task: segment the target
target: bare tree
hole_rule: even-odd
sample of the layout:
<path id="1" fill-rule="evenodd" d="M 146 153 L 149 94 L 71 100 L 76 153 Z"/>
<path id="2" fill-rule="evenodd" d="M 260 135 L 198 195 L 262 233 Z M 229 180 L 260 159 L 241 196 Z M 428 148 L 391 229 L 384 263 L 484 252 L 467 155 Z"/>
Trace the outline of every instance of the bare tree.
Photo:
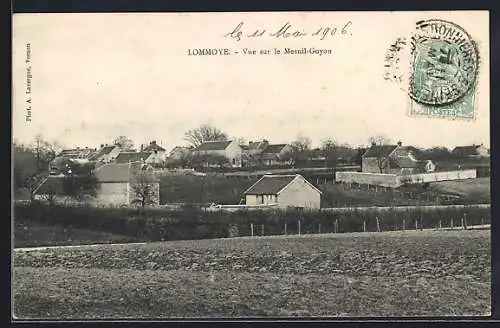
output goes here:
<path id="1" fill-rule="evenodd" d="M 228 139 L 228 135 L 224 132 L 217 128 L 209 124 L 204 124 L 199 127 L 186 132 L 184 139 L 190 143 L 195 147 L 198 146 L 204 142 L 211 141 L 224 141 Z"/>
<path id="2" fill-rule="evenodd" d="M 127 151 L 129 151 L 133 149 L 134 147 L 134 142 L 129 138 L 125 136 L 119 136 L 114 139 L 113 144 L 119 146 L 122 150 Z"/>
<path id="3" fill-rule="evenodd" d="M 373 136 L 368 139 L 371 145 L 371 149 L 376 159 L 376 163 L 380 173 L 384 173 L 384 170 L 387 164 L 387 155 L 385 150 L 386 146 L 390 144 L 390 139 L 382 135 L 376 135 L 378 136 Z"/>
<path id="4" fill-rule="evenodd" d="M 303 136 L 299 134 L 296 140 L 292 142 L 292 146 L 293 146 L 300 152 L 304 152 L 308 150 L 310 150 L 311 144 L 311 139 L 308 137 Z"/>
<path id="5" fill-rule="evenodd" d="M 158 192 L 158 185 L 153 173 L 147 170 L 143 169 L 138 169 L 132 174 L 131 187 L 133 194 L 134 198 L 132 202 L 133 204 L 137 204 L 141 207 L 144 207 L 155 204 L 155 199 L 159 197 Z"/>

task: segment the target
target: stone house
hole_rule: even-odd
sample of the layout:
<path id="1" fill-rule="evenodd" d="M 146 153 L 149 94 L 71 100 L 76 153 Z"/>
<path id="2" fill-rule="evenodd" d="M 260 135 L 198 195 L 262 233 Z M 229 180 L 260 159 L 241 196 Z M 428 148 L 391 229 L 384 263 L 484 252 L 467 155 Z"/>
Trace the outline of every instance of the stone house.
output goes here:
<path id="1" fill-rule="evenodd" d="M 402 142 L 399 142 L 395 145 L 380 145 L 372 144 L 363 155 L 361 166 L 362 172 L 367 173 L 397 174 L 401 175 L 431 172 L 435 170 L 435 164 L 431 161 L 420 161 L 413 155 L 414 147 L 402 146 Z"/>
<path id="2" fill-rule="evenodd" d="M 482 144 L 477 145 L 473 144 L 474 145 L 466 146 L 460 146 L 456 147 L 452 150 L 452 154 L 458 157 L 488 157 L 490 156 L 489 149 L 487 148 Z"/>
<path id="3" fill-rule="evenodd" d="M 309 182 L 302 176 L 298 175 L 265 175 L 244 192 L 246 205 L 272 205 L 277 204 L 278 208 L 295 208 L 318 209 L 321 207 L 321 198 L 322 192 Z"/>
<path id="4" fill-rule="evenodd" d="M 230 141 L 211 141 L 205 142 L 201 144 L 197 147 L 192 150 L 191 156 L 201 158 L 202 164 L 205 166 L 224 166 L 224 164 L 219 163 L 218 158 L 223 158 L 227 161 L 226 165 L 232 167 L 242 167 L 242 149 L 240 145 L 234 140 Z"/>
<path id="5" fill-rule="evenodd" d="M 286 144 L 269 144 L 264 148 L 260 154 L 259 158 L 260 164 L 268 166 L 285 165 L 289 165 L 293 164 L 294 160 L 293 159 L 293 155 L 295 150 L 292 145 Z"/>
<path id="6" fill-rule="evenodd" d="M 248 145 L 242 145 L 242 160 L 244 166 L 254 166 L 259 164 L 260 155 L 265 148 L 269 145 L 269 141 L 265 140 L 259 141 L 250 141 Z"/>
<path id="7" fill-rule="evenodd" d="M 140 204 L 143 199 L 148 206 L 159 204 L 159 180 L 155 177 L 152 166 L 139 162 L 134 163 L 118 164 L 115 163 L 105 164 L 95 169 L 91 175 L 92 179 L 90 180 L 83 176 L 74 176 L 60 175 L 47 177 L 35 191 L 35 199 L 45 201 L 50 200 L 55 203 L 70 204 L 85 204 L 97 206 L 127 206 Z M 87 190 L 85 192 L 79 192 L 79 188 Z"/>

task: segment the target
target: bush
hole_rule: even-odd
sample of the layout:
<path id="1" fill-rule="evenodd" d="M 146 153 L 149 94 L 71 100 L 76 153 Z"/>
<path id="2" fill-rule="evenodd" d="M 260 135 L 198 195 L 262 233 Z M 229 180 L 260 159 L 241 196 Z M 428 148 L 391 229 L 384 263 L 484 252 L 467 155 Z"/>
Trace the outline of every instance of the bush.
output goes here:
<path id="1" fill-rule="evenodd" d="M 403 211 L 390 210 L 386 211 L 364 211 L 354 210 L 341 212 L 286 210 L 288 211 L 270 210 L 225 212 L 221 211 L 205 211 L 194 207 L 187 210 L 176 210 L 145 208 L 101 208 L 81 206 L 70 207 L 62 206 L 48 206 L 40 204 L 25 205 L 17 204 L 14 209 L 14 218 L 17 224 L 26 221 L 34 221 L 47 225 L 58 225 L 82 228 L 141 238 L 148 241 L 190 239 L 223 238 L 230 236 L 230 229 L 237 229 L 240 236 L 251 235 L 251 224 L 254 228 L 254 235 L 262 235 L 262 224 L 266 235 L 276 235 L 283 234 L 286 226 L 286 234 L 297 234 L 300 225 L 300 233 L 355 232 L 363 231 L 363 226 L 369 231 L 377 231 L 377 226 L 382 231 L 392 230 L 415 229 L 415 221 L 418 228 L 436 228 L 440 223 L 443 228 L 452 225 L 460 226 L 464 217 L 467 225 L 489 224 L 491 220 L 490 208 L 455 208 L 426 210 L 422 209 L 410 209 Z"/>

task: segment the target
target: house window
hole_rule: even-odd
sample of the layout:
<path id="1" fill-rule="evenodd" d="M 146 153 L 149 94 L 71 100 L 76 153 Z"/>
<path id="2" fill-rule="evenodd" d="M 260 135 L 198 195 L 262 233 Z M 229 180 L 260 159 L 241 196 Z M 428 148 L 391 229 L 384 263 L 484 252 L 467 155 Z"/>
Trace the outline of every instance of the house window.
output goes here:
<path id="1" fill-rule="evenodd" d="M 235 165 L 236 163 L 236 161 L 233 157 L 232 162 L 232 164 Z"/>

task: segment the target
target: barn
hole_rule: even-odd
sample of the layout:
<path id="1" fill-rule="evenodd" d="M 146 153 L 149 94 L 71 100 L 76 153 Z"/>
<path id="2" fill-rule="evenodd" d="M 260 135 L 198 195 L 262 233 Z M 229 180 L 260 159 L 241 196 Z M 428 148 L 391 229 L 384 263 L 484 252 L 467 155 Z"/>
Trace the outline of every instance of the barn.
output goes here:
<path id="1" fill-rule="evenodd" d="M 266 205 L 277 204 L 279 208 L 290 208 L 288 207 L 311 209 L 319 209 L 321 206 L 321 198 L 322 192 L 300 175 L 265 175 L 244 192 L 246 200 L 246 205 Z"/>

